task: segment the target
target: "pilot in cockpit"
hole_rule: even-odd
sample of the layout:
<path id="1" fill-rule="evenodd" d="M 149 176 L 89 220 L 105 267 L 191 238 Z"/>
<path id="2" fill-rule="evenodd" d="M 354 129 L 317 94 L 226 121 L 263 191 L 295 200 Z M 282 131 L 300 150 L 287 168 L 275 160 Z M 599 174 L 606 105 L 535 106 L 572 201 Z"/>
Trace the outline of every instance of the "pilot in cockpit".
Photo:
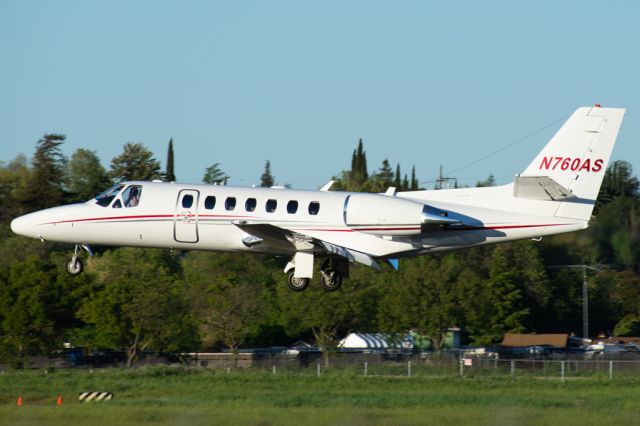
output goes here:
<path id="1" fill-rule="evenodd" d="M 139 201 L 139 191 L 138 187 L 133 186 L 130 190 L 127 198 L 125 201 L 125 206 L 128 207 L 135 207 L 138 205 Z"/>

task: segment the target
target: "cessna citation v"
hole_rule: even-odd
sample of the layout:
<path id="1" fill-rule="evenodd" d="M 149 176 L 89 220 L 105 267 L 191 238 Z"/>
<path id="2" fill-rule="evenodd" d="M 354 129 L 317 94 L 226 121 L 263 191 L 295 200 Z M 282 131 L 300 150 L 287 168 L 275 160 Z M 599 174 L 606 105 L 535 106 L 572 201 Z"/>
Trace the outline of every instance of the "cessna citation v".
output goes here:
<path id="1" fill-rule="evenodd" d="M 68 273 L 79 274 L 83 268 L 80 256 L 84 248 L 91 255 L 90 245 L 153 247 L 187 250 L 208 250 L 265 253 L 292 258 L 283 270 L 288 276 L 288 286 L 296 292 L 306 289 L 313 275 L 315 258 L 321 259 L 320 282 L 325 291 L 337 290 L 348 275 L 350 263 L 356 262 L 375 268 L 385 261 L 396 268 L 398 258 L 521 239 L 539 239 L 544 236 L 581 230 L 587 227 L 624 114 L 624 110 L 597 106 L 577 109 L 528 167 L 508 185 L 493 187 L 398 192 L 392 187 L 384 194 L 336 192 L 329 191 L 330 183 L 317 192 L 279 188 L 257 188 L 135 181 L 119 183 L 88 202 L 46 209 L 17 218 L 10 223 L 14 233 L 42 240 L 75 244 L 75 251 L 67 266 Z"/>

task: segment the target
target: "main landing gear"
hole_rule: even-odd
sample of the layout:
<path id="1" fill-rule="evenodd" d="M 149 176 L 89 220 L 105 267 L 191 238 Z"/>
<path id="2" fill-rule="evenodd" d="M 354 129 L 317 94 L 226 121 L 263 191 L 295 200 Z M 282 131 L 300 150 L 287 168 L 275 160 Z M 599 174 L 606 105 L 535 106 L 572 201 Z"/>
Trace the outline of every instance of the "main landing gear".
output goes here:
<path id="1" fill-rule="evenodd" d="M 349 264 L 347 260 L 330 258 L 325 260 L 322 264 L 320 271 L 320 286 L 326 291 L 330 292 L 338 290 L 341 287 L 344 277 L 348 277 L 349 271 Z M 307 273 L 308 277 L 295 277 L 295 262 L 292 261 L 285 271 L 287 274 L 287 284 L 290 290 L 300 292 L 307 289 L 311 280 L 311 273 Z"/>
<path id="2" fill-rule="evenodd" d="M 69 274 L 73 276 L 79 275 L 83 270 L 83 263 L 80 258 L 81 252 L 82 254 L 82 249 L 86 250 L 89 255 L 93 257 L 93 253 L 88 245 L 84 244 L 82 245 L 76 244 L 74 248 L 74 253 L 70 261 L 66 265 L 66 269 Z"/>
<path id="3" fill-rule="evenodd" d="M 299 292 L 306 290 L 310 282 L 310 278 L 294 277 L 295 269 L 290 269 L 287 274 L 287 284 L 290 290 L 294 291 Z"/>

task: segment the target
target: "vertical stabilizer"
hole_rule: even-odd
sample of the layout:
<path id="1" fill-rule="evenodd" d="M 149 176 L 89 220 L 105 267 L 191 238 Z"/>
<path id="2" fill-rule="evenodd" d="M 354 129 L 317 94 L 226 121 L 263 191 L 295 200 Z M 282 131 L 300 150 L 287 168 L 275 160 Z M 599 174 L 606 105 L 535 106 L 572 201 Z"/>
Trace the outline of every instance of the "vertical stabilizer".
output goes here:
<path id="1" fill-rule="evenodd" d="M 526 169 L 521 176 L 546 176 L 570 191 L 573 196 L 560 204 L 554 216 L 589 221 L 615 142 L 625 111 L 625 109 L 595 107 L 579 107 Z"/>

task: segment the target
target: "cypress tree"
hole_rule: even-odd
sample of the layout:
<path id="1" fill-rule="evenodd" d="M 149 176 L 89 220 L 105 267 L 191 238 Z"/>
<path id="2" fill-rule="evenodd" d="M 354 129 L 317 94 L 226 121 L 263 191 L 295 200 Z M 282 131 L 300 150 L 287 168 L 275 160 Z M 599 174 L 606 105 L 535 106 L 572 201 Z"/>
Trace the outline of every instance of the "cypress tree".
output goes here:
<path id="1" fill-rule="evenodd" d="M 171 137 L 169 143 L 167 157 L 165 177 L 165 181 L 172 182 L 176 181 L 174 170 L 174 159 L 173 142 Z"/>
<path id="2" fill-rule="evenodd" d="M 394 186 L 395 186 L 397 190 L 402 190 L 400 166 L 399 162 L 397 165 L 395 174 L 394 179 Z"/>
<path id="3" fill-rule="evenodd" d="M 412 168 L 411 183 L 411 187 L 409 188 L 413 191 L 419 190 L 419 186 L 418 181 L 416 177 L 415 170 L 415 164 Z"/>
<path id="4" fill-rule="evenodd" d="M 406 174 L 405 174 L 401 187 L 402 189 L 400 190 L 404 191 L 408 191 L 410 188 L 408 178 Z"/>

